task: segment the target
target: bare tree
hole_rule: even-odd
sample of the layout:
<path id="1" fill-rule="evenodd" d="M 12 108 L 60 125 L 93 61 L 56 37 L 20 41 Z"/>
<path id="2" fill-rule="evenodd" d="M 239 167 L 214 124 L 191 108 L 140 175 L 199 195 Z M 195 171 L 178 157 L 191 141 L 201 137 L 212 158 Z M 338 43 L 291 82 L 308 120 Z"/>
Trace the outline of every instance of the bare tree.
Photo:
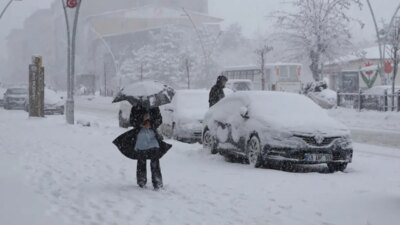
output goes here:
<path id="1" fill-rule="evenodd" d="M 273 48 L 269 46 L 265 45 L 264 46 L 256 50 L 255 52 L 258 56 L 260 68 L 262 84 L 262 90 L 265 90 L 265 70 L 266 56 L 269 52 L 273 50 Z"/>
<path id="2" fill-rule="evenodd" d="M 361 0 L 293 0 L 288 3 L 297 8 L 297 12 L 277 11 L 271 15 L 277 19 L 276 25 L 278 30 L 272 37 L 277 41 L 284 41 L 286 48 L 283 54 L 287 54 L 288 58 L 299 60 L 307 57 L 310 62 L 310 70 L 312 71 L 313 77 L 316 81 L 320 81 L 321 65 L 326 61 L 335 59 L 347 50 L 351 51 L 353 47 L 351 40 L 350 27 L 350 22 L 359 22 L 362 27 L 364 26 L 361 22 L 348 16 L 347 12 L 353 4 L 362 7 Z"/>

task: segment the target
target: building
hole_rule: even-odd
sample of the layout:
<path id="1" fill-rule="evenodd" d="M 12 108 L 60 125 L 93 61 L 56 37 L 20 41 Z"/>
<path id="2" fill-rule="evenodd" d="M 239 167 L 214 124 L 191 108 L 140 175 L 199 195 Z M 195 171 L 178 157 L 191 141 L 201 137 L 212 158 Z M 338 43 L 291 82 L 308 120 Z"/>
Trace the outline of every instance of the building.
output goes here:
<path id="1" fill-rule="evenodd" d="M 197 4 L 188 4 L 188 1 L 168 1 L 136 1 L 138 7 L 112 11 L 89 16 L 84 21 L 84 32 L 87 38 L 85 46 L 90 46 L 85 54 L 88 60 L 86 64 L 91 65 L 96 74 L 103 75 L 107 74 L 107 78 L 100 77 L 103 82 L 108 82 L 112 85 L 100 85 L 117 89 L 120 85 L 121 81 L 115 79 L 119 69 L 117 63 L 123 61 L 121 53 L 125 51 L 139 48 L 147 44 L 150 38 L 151 33 L 169 25 L 174 25 L 186 28 L 193 32 L 196 27 L 201 28 L 205 27 L 209 32 L 220 33 L 220 24 L 223 20 L 207 14 L 208 10 L 208 1 L 192 1 Z"/>
<path id="2" fill-rule="evenodd" d="M 378 72 L 378 66 L 380 63 L 380 55 L 378 46 L 363 49 L 359 55 L 349 55 L 341 58 L 332 63 L 324 65 L 323 76 L 328 82 L 331 89 L 343 92 L 353 93 L 357 92 L 361 89 L 367 89 L 375 86 L 384 84 L 385 78 L 390 83 L 391 78 L 392 76 L 393 66 L 390 60 L 387 60 L 385 64 L 385 71 L 384 77 L 381 77 Z M 400 76 L 397 74 L 396 84 L 400 86 Z"/>

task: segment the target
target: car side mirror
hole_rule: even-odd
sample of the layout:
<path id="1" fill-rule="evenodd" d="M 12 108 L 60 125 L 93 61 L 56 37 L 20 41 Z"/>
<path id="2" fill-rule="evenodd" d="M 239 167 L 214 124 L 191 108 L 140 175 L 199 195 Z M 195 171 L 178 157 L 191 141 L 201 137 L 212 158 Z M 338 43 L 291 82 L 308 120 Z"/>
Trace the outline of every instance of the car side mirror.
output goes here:
<path id="1" fill-rule="evenodd" d="M 250 118 L 249 115 L 248 108 L 246 107 L 241 107 L 240 112 L 241 117 L 245 119 L 249 119 Z"/>

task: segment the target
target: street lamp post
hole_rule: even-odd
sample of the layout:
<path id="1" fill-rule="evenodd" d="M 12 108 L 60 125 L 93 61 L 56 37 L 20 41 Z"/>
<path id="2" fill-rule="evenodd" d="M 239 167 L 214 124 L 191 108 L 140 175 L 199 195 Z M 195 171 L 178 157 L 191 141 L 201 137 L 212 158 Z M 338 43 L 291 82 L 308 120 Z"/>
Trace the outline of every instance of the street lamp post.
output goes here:
<path id="1" fill-rule="evenodd" d="M 23 1 L 21 0 L 10 0 L 0 14 L 0 19 L 1 19 L 7 10 L 9 8 L 13 1 Z"/>
<path id="2" fill-rule="evenodd" d="M 68 56 L 67 61 L 67 71 L 68 75 L 67 82 L 67 89 L 66 112 L 66 120 L 68 124 L 74 124 L 74 92 L 75 86 L 74 88 L 75 80 L 75 59 L 76 41 L 76 37 L 79 15 L 82 0 L 61 0 L 65 16 L 67 35 L 68 46 L 67 53 Z M 73 19 L 72 28 L 72 32 L 71 29 L 69 12 L 75 13 Z"/>

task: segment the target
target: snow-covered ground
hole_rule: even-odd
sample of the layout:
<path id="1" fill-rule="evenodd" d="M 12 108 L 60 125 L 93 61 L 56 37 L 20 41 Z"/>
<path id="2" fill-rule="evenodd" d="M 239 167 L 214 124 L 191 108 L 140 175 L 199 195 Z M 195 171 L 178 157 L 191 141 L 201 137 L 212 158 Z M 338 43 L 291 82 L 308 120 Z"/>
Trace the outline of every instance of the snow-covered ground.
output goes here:
<path id="1" fill-rule="evenodd" d="M 288 224 L 311 225 L 315 224 L 362 225 L 396 225 L 400 220 L 400 149 L 361 144 L 355 144 L 354 162 L 350 164 L 346 173 L 327 174 L 325 167 L 311 167 L 301 172 L 287 172 L 269 169 L 255 169 L 243 164 L 225 162 L 222 157 L 208 154 L 200 145 L 190 145 L 169 141 L 175 146 L 161 161 L 165 189 L 158 192 L 153 191 L 150 186 L 145 190 L 138 188 L 135 179 L 136 163 L 123 157 L 110 141 L 126 130 L 117 127 L 118 105 L 111 105 L 109 98 L 96 98 L 89 100 L 85 97 L 77 99 L 77 120 L 92 122 L 92 127 L 74 126 L 66 125 L 62 116 L 50 116 L 44 119 L 29 119 L 25 112 L 0 110 L 0 224 L 15 225 L 29 224 L 22 217 L 32 215 L 33 220 L 28 219 L 30 225 L 54 224 L 61 225 L 112 224 L 124 225 L 137 224 L 169 224 L 173 225 L 188 224 L 230 224 L 269 224 L 273 225 Z M 26 213 L 17 213 L 19 209 Z"/>

